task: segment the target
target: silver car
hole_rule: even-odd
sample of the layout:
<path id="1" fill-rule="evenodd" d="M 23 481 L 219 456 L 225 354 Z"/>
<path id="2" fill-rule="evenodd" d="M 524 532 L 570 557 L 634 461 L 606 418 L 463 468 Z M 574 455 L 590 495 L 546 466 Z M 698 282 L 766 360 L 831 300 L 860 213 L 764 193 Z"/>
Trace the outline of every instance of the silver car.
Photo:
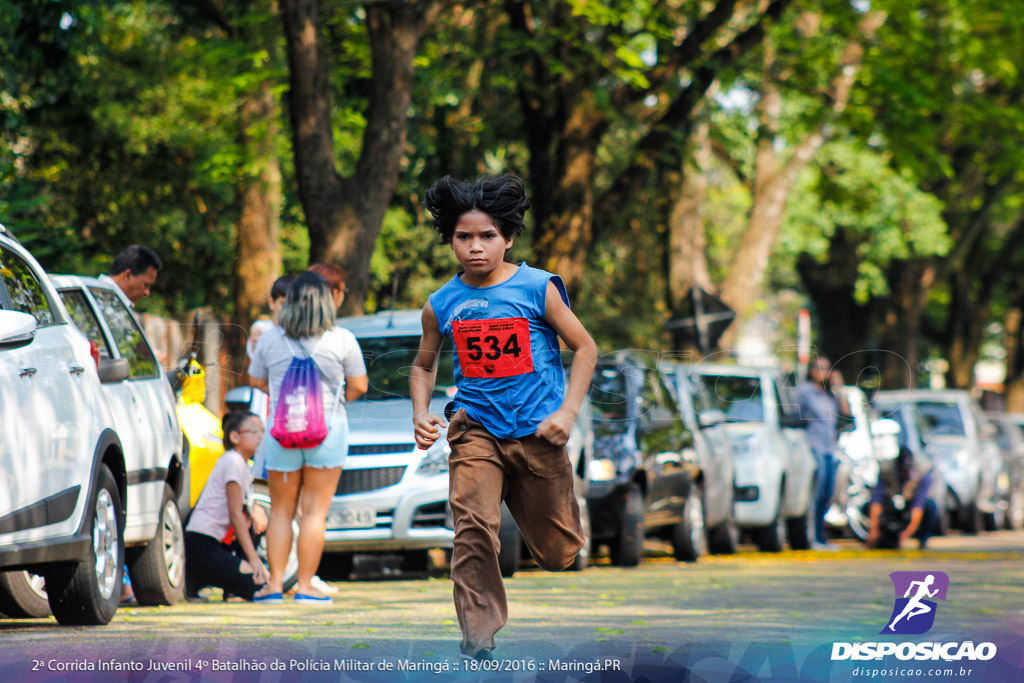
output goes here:
<path id="1" fill-rule="evenodd" d="M 441 438 L 428 450 L 419 449 L 415 444 L 409 383 L 410 367 L 418 349 L 421 334 L 420 311 L 393 311 L 375 315 L 341 318 L 337 324 L 352 331 L 359 341 L 366 361 L 369 383 L 367 394 L 347 406 L 349 425 L 349 454 L 327 517 L 325 548 L 326 552 L 411 551 L 424 559 L 429 548 L 451 548 L 454 534 L 448 502 L 448 457 L 450 450 L 446 438 Z M 454 394 L 451 352 L 443 347 L 430 411 L 440 415 Z"/>
<path id="2" fill-rule="evenodd" d="M 1000 497 L 999 504 L 1002 509 L 1003 525 L 1009 530 L 1021 530 L 1024 526 L 1024 414 L 1020 413 L 1009 414 L 999 413 L 990 413 L 989 416 L 999 429 L 999 443 L 1003 460 L 1004 468 L 1000 475 L 1005 481 L 998 482 Z"/>
<path id="3" fill-rule="evenodd" d="M 956 500 L 956 524 L 967 533 L 978 533 L 986 524 L 991 524 L 996 512 L 995 491 L 1001 463 L 995 428 L 984 415 L 976 401 L 964 390 L 902 390 L 879 392 L 874 401 L 881 406 L 894 406 L 910 402 L 920 416 L 921 431 L 927 448 L 932 454 Z"/>

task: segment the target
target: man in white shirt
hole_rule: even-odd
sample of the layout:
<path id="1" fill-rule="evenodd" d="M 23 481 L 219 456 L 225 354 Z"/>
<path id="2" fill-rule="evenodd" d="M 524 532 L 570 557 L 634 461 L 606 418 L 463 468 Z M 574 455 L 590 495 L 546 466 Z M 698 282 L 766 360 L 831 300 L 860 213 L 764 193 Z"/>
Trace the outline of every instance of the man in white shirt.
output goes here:
<path id="1" fill-rule="evenodd" d="M 150 248 L 143 245 L 134 244 L 126 248 L 116 256 L 110 270 L 110 275 L 101 275 L 99 279 L 117 284 L 121 290 L 133 305 L 150 293 L 150 289 L 155 282 L 159 271 L 162 267 L 162 263 L 158 255 Z"/>

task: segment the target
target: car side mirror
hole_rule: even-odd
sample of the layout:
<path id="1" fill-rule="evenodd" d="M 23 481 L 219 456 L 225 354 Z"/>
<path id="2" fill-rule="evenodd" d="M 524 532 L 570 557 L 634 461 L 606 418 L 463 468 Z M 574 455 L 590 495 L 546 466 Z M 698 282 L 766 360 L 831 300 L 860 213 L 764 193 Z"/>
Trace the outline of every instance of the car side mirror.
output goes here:
<path id="1" fill-rule="evenodd" d="M 725 413 L 719 410 L 709 410 L 698 413 L 698 422 L 701 428 L 709 428 L 723 423 L 727 421 Z"/>
<path id="2" fill-rule="evenodd" d="M 37 319 L 32 315 L 18 311 L 0 310 L 0 350 L 10 350 L 24 347 L 30 344 L 34 339 L 38 324 Z"/>
<path id="3" fill-rule="evenodd" d="M 99 361 L 98 370 L 100 381 L 105 384 L 120 382 L 126 380 L 130 377 L 130 366 L 127 358 L 119 358 L 117 359 L 102 359 Z"/>
<path id="4" fill-rule="evenodd" d="M 253 398 L 253 388 L 249 386 L 238 386 L 228 391 L 225 396 L 225 405 L 229 411 L 250 411 Z"/>
<path id="5" fill-rule="evenodd" d="M 994 424 L 988 423 L 980 426 L 979 433 L 983 439 L 998 439 L 998 430 Z"/>
<path id="6" fill-rule="evenodd" d="M 781 427 L 789 429 L 799 429 L 806 428 L 808 424 L 807 420 L 796 414 L 788 413 L 782 413 L 780 416 L 780 423 Z"/>

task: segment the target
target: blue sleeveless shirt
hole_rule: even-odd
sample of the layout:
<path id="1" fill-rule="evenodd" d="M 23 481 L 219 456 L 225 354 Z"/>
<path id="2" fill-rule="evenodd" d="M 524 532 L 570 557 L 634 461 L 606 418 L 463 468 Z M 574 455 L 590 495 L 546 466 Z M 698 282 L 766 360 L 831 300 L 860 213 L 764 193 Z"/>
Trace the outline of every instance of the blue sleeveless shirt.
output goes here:
<path id="1" fill-rule="evenodd" d="M 564 397 L 565 373 L 561 362 L 557 335 L 544 319 L 547 285 L 552 281 L 568 306 L 569 302 L 562 278 L 522 263 L 514 275 L 504 282 L 488 287 L 470 287 L 457 275 L 429 297 L 441 334 L 452 339 L 455 349 L 454 378 L 458 389 L 454 403 L 498 438 L 518 438 L 535 433 L 541 422 L 561 407 Z"/>

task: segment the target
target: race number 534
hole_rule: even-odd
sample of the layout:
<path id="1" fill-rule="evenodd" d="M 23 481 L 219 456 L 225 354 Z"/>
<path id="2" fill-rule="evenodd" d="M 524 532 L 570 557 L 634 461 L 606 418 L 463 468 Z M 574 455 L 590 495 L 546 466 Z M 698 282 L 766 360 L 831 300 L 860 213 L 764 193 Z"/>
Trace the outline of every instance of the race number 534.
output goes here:
<path id="1" fill-rule="evenodd" d="M 501 378 L 533 372 L 532 352 L 530 343 L 529 324 L 527 318 L 506 318 L 481 320 L 457 321 L 453 322 L 453 336 L 463 377 L 472 378 Z"/>

